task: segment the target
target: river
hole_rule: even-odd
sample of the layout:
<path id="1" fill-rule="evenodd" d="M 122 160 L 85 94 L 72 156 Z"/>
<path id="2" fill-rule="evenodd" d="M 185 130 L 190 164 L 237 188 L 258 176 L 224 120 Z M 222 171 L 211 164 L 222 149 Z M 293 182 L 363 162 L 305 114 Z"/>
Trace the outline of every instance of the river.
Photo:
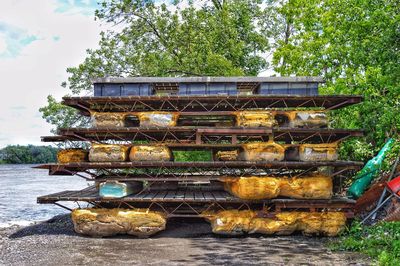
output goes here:
<path id="1" fill-rule="evenodd" d="M 75 190 L 82 189 L 88 186 L 88 182 L 81 178 L 76 176 L 48 176 L 48 170 L 36 169 L 30 168 L 35 165 L 0 165 L 0 227 L 6 227 L 15 224 L 22 225 L 26 225 L 36 221 L 40 221 L 48 219 L 58 214 L 66 213 L 67 210 L 51 204 L 37 204 L 35 199 L 39 196 L 54 193 L 65 190 Z M 73 203 L 66 203 L 65 206 L 74 207 Z"/>

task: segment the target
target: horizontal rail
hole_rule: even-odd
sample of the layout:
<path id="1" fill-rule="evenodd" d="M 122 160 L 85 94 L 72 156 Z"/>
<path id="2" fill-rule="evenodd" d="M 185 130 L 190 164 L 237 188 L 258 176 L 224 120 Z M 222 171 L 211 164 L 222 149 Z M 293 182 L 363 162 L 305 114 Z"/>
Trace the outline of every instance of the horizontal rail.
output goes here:
<path id="1" fill-rule="evenodd" d="M 286 206 L 293 205 L 302 207 L 303 206 L 318 205 L 340 204 L 348 206 L 354 205 L 355 201 L 346 198 L 334 197 L 336 198 L 321 200 L 323 199 L 309 199 L 305 200 L 282 198 L 262 200 L 246 200 L 235 197 L 225 191 L 178 190 L 156 191 L 144 191 L 121 198 L 103 198 L 99 196 L 98 191 L 94 189 L 90 190 L 66 191 L 43 196 L 37 198 L 38 203 L 53 203 L 59 201 L 77 201 L 100 202 L 159 202 L 180 203 L 184 202 L 191 203 L 220 202 L 237 203 L 270 203 L 279 204 L 282 208 L 284 203 Z"/>
<path id="2" fill-rule="evenodd" d="M 124 78 L 120 77 L 106 77 L 96 78 L 91 81 L 94 83 L 207 83 L 211 82 L 220 83 L 235 83 L 264 82 L 273 83 L 275 82 L 280 83 L 284 82 L 291 83 L 303 82 L 322 83 L 325 81 L 322 77 L 307 76 L 289 77 L 253 77 L 249 76 L 227 77 L 214 77 L 202 76 L 200 77 L 128 77 Z"/>
<path id="3" fill-rule="evenodd" d="M 94 97 L 64 97 L 62 103 L 66 105 L 82 111 L 84 114 L 89 115 L 89 110 L 98 111 L 132 112 L 135 111 L 165 111 L 188 112 L 238 111 L 243 110 L 273 108 L 322 108 L 328 110 L 336 109 L 359 103 L 364 99 L 359 95 L 331 95 L 309 96 L 275 95 L 209 95 L 205 96 L 183 95 L 169 95 L 167 96 L 118 96 L 112 97 L 108 96 Z"/>
<path id="4" fill-rule="evenodd" d="M 170 142 L 180 143 L 183 146 L 189 146 L 195 144 L 205 144 L 210 143 L 215 144 L 223 142 L 230 142 L 235 145 L 237 141 L 241 142 L 262 141 L 268 140 L 269 136 L 273 137 L 274 141 L 282 141 L 286 143 L 291 143 L 295 141 L 299 143 L 303 142 L 312 143 L 323 143 L 339 141 L 349 137 L 357 137 L 365 135 L 363 130 L 357 130 L 316 128 L 312 129 L 298 128 L 225 128 L 203 127 L 172 127 L 168 128 L 146 127 L 128 127 L 124 128 L 66 128 L 58 130 L 59 136 L 46 136 L 42 137 L 42 141 L 46 142 L 65 141 L 93 141 L 100 142 L 110 140 L 125 141 L 129 141 Z"/>
<path id="5" fill-rule="evenodd" d="M 328 166 L 343 167 L 352 167 L 357 168 L 363 166 L 363 162 L 345 161 L 266 161 L 206 161 L 184 162 L 160 161 L 137 161 L 135 162 L 91 162 L 69 163 L 59 164 L 55 163 L 39 165 L 32 168 L 47 169 L 54 169 L 58 168 L 63 169 L 103 169 L 101 168 L 110 169 L 115 169 L 122 168 L 120 169 L 139 168 L 157 168 L 161 167 L 166 168 L 200 168 L 204 167 L 209 168 L 219 168 L 223 167 L 230 168 L 252 168 L 256 167 L 265 168 L 278 168 L 285 167 L 295 169 L 300 168 Z"/>

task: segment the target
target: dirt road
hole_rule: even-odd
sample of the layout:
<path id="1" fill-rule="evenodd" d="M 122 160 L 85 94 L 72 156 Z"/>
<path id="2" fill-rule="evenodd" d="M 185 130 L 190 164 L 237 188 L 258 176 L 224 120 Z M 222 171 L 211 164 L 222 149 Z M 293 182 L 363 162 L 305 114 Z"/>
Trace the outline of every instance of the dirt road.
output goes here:
<path id="1" fill-rule="evenodd" d="M 211 233 L 209 224 L 200 220 L 176 221 L 169 221 L 167 230 L 149 239 L 139 239 L 131 237 L 97 238 L 89 238 L 75 235 L 68 216 L 60 216 L 46 222 L 23 228 L 15 227 L 0 229 L 0 265 L 7 265 L 129 265 L 253 265 L 350 265 L 365 265 L 369 262 L 368 258 L 354 253 L 333 253 L 324 246 L 329 238 L 312 238 L 299 235 L 285 237 L 253 236 L 229 238 L 216 236 Z"/>

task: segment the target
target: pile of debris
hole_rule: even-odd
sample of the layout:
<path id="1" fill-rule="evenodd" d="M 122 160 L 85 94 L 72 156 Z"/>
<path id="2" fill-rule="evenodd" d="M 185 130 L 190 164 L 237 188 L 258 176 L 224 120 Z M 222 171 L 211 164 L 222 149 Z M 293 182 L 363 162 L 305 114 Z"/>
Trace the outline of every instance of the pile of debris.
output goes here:
<path id="1" fill-rule="evenodd" d="M 355 214 L 359 215 L 362 219 L 362 223 L 369 224 L 373 224 L 378 221 L 400 221 L 400 167 L 399 163 L 400 157 L 400 151 L 395 160 L 393 164 L 392 163 L 390 174 L 380 170 L 386 155 L 393 149 L 395 142 L 393 139 L 389 139 L 388 141 L 378 154 L 368 162 L 364 167 L 357 175 L 354 182 L 348 191 L 349 196 L 357 199 L 355 207 Z M 368 186 L 370 188 L 365 192 L 364 192 Z"/>

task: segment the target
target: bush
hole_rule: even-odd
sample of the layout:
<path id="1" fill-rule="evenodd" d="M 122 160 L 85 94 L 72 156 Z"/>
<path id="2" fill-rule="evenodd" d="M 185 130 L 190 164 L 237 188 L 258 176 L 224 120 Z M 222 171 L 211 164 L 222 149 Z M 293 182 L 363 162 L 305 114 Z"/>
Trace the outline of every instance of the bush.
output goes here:
<path id="1" fill-rule="evenodd" d="M 382 222 L 373 226 L 364 226 L 359 222 L 355 221 L 349 229 L 344 234 L 340 239 L 332 243 L 331 248 L 335 250 L 357 251 L 368 255 L 372 258 L 377 261 L 379 265 L 400 265 L 400 222 Z"/>

